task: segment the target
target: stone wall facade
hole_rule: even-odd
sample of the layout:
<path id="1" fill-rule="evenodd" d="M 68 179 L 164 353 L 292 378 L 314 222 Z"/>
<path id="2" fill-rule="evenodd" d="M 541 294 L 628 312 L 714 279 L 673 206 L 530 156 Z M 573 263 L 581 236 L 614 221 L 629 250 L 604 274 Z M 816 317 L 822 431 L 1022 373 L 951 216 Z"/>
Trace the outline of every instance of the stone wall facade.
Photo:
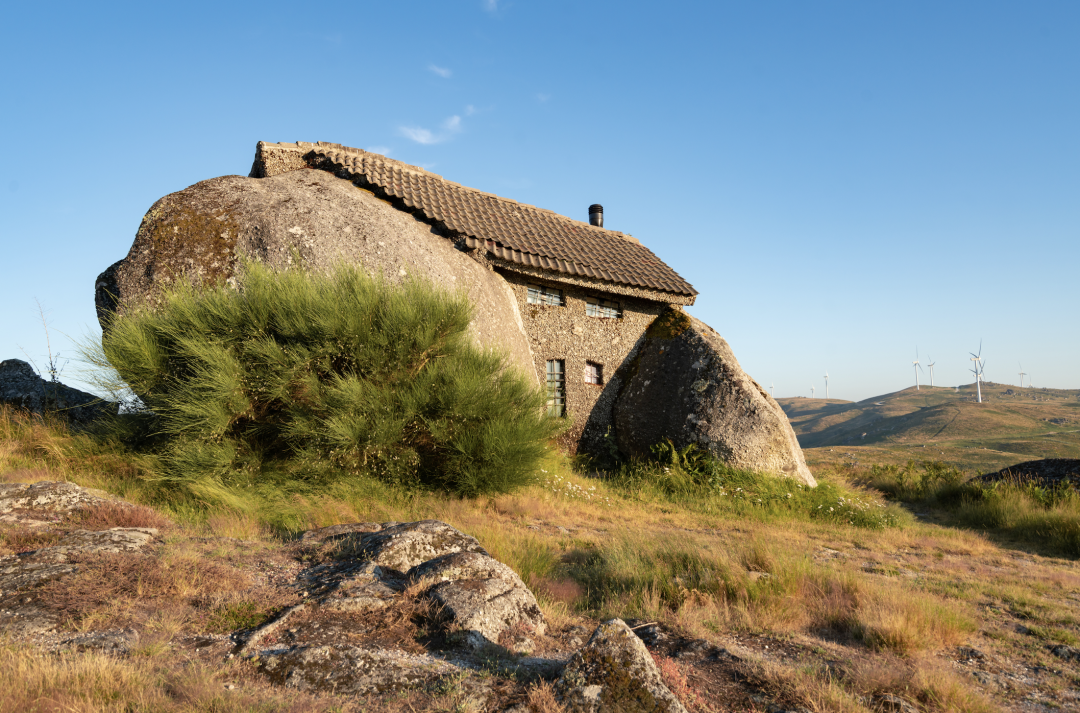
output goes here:
<path id="1" fill-rule="evenodd" d="M 613 406 L 620 389 L 623 375 L 620 369 L 636 354 L 648 326 L 668 306 L 664 303 L 569 285 L 565 281 L 545 279 L 500 267 L 495 270 L 508 281 L 516 298 L 526 333 L 530 340 L 538 380 L 542 387 L 546 384 L 547 364 L 548 360 L 562 360 L 565 366 L 564 376 L 567 419 L 572 423 L 559 440 L 561 445 L 571 453 L 579 451 L 592 452 L 605 448 L 604 439 L 613 421 Z M 528 303 L 529 285 L 542 286 L 561 290 L 564 302 L 561 307 Z M 619 303 L 622 315 L 617 318 L 595 317 L 585 314 L 589 297 L 606 299 Z M 600 366 L 602 384 L 586 383 L 586 369 L 589 363 Z"/>

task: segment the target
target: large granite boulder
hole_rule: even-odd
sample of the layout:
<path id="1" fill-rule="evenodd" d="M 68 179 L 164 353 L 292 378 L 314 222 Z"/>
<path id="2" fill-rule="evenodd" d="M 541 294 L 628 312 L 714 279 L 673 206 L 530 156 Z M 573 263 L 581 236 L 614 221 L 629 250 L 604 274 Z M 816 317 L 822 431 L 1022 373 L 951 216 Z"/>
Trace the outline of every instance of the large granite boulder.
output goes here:
<path id="1" fill-rule="evenodd" d="M 787 417 L 772 397 L 741 369 L 727 342 L 711 327 L 675 308 L 663 313 L 647 331 L 635 362 L 629 367 L 628 379 L 615 402 L 614 415 L 618 446 L 626 454 L 647 455 L 651 446 L 669 438 L 678 448 L 697 443 L 733 467 L 788 476 L 810 486 L 816 486 Z"/>
<path id="2" fill-rule="evenodd" d="M 425 278 L 448 291 L 464 291 L 475 309 L 472 331 L 479 346 L 504 349 L 513 364 L 531 379 L 536 379 L 531 350 L 511 288 L 500 276 L 462 251 L 428 225 L 355 185 L 326 171 L 302 169 L 263 178 L 227 176 L 204 181 L 158 200 L 144 217 L 127 257 L 111 266 L 97 278 L 95 297 L 99 320 L 105 325 L 109 315 L 155 299 L 164 285 L 184 276 L 199 284 L 234 283 L 243 256 L 280 268 L 288 265 L 296 254 L 312 269 L 324 270 L 341 261 L 356 263 L 397 283 L 409 275 Z"/>
<path id="3" fill-rule="evenodd" d="M 60 383 L 42 379 L 27 362 L 17 359 L 0 361 L 0 403 L 7 403 L 40 415 L 47 413 L 60 417 L 77 426 L 86 425 L 117 406 L 113 403 L 104 401 L 98 397 Z"/>

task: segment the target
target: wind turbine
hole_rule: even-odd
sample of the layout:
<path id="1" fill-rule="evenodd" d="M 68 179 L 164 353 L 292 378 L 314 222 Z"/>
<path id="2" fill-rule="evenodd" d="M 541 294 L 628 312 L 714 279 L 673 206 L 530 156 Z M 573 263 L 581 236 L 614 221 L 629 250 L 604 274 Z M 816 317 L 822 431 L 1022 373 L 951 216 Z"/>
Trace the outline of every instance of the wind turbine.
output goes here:
<path id="1" fill-rule="evenodd" d="M 828 382 L 829 376 L 827 372 L 824 376 L 826 388 L 826 399 L 829 399 Z"/>
<path id="2" fill-rule="evenodd" d="M 931 384 L 932 388 L 934 385 L 933 370 L 935 363 L 931 361 L 928 363 L 928 367 L 930 371 L 931 380 Z M 928 359 L 930 359 L 929 356 Z"/>
<path id="3" fill-rule="evenodd" d="M 912 362 L 914 369 L 915 369 L 916 385 L 917 390 L 921 390 L 920 389 L 918 374 L 921 368 L 918 356 L 918 350 L 917 352 L 917 356 L 916 360 Z"/>
<path id="4" fill-rule="evenodd" d="M 774 383 L 771 383 L 770 388 L 771 393 L 773 397 L 774 398 L 775 398 Z"/>
<path id="5" fill-rule="evenodd" d="M 1028 375 L 1022 370 L 1022 364 L 1020 364 L 1020 367 L 1021 371 L 1019 372 L 1020 378 L 1021 376 L 1020 383 L 1020 388 L 1023 388 L 1024 376 Z"/>
<path id="6" fill-rule="evenodd" d="M 980 384 L 982 372 L 980 368 L 981 360 L 981 340 L 978 354 L 974 353 L 970 353 L 972 356 L 970 360 L 975 362 L 975 369 L 971 370 L 975 375 L 977 390 L 977 402 L 981 404 L 981 388 Z"/>
<path id="7" fill-rule="evenodd" d="M 814 398 L 815 388 L 812 384 L 811 388 L 812 396 L 812 400 Z"/>

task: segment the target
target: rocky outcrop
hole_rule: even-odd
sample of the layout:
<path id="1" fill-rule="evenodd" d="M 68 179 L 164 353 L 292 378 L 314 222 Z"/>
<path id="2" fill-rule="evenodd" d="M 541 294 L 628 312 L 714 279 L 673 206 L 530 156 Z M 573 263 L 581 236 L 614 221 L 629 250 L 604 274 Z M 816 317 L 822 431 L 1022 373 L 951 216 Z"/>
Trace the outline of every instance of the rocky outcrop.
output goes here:
<path id="1" fill-rule="evenodd" d="M 978 476 L 974 481 L 986 484 L 1001 482 L 1023 486 L 1032 485 L 1048 489 L 1065 488 L 1080 489 L 1080 459 L 1049 458 L 1040 460 L 1026 461 L 1003 469 L 997 472 Z"/>
<path id="2" fill-rule="evenodd" d="M 493 646 L 503 650 L 524 651 L 531 649 L 533 637 L 544 635 L 547 626 L 534 596 L 514 571 L 488 555 L 477 540 L 440 521 L 428 520 L 409 523 L 365 523 L 334 526 L 306 533 L 300 540 L 310 546 L 330 547 L 335 561 L 315 567 L 301 574 L 301 584 L 309 598 L 252 633 L 241 649 L 245 655 L 256 655 L 289 621 L 318 612 L 357 613 L 394 609 L 407 603 L 406 588 L 418 589 L 414 595 L 431 603 L 430 625 L 454 645 L 477 651 Z M 302 656 L 321 661 L 334 657 L 369 661 L 355 652 L 327 650 Z M 363 666 L 348 664 L 362 677 L 367 675 Z M 311 643 L 297 640 L 295 647 L 311 649 Z"/>
<path id="3" fill-rule="evenodd" d="M 78 510 L 116 501 L 102 491 L 82 487 L 69 482 L 41 481 L 33 483 L 0 483 L 0 521 L 35 525 L 45 520 L 54 520 Z"/>
<path id="4" fill-rule="evenodd" d="M 39 532 L 42 540 L 48 544 L 0 557 L 0 634 L 32 636 L 52 631 L 59 625 L 55 612 L 39 607 L 32 597 L 25 594 L 47 582 L 74 574 L 79 570 L 78 556 L 90 554 L 139 553 L 151 547 L 157 539 L 158 529 L 145 527 L 114 527 L 102 530 L 62 529 L 51 536 L 46 531 L 52 526 L 66 523 L 71 526 L 70 518 L 81 511 L 104 506 L 135 507 L 111 498 L 104 493 L 69 483 L 47 482 L 0 484 L 0 523 L 11 531 L 27 533 Z"/>
<path id="5" fill-rule="evenodd" d="M 413 654 L 397 651 L 337 645 L 333 646 L 302 647 L 270 652 L 258 660 L 259 669 L 273 681 L 287 687 L 349 695 L 386 692 L 435 686 L 440 680 L 468 673 L 460 666 L 429 654 Z"/>
<path id="6" fill-rule="evenodd" d="M 733 467 L 788 476 L 810 486 L 816 485 L 789 421 L 779 405 L 740 366 L 726 341 L 713 329 L 678 309 L 669 309 L 651 325 L 614 406 L 614 419 L 619 449 L 630 455 L 647 455 L 649 447 L 668 438 L 678 447 L 696 443 Z"/>
<path id="7" fill-rule="evenodd" d="M 663 683 L 659 669 L 642 640 L 621 619 L 612 619 L 601 624 L 595 631 L 586 646 L 573 656 L 555 687 L 569 713 L 686 713 L 686 709 Z"/>
<path id="8" fill-rule="evenodd" d="M 86 425 L 110 410 L 115 409 L 115 405 L 98 397 L 63 384 L 42 379 L 27 362 L 17 359 L 0 361 L 0 402 L 8 403 L 39 415 L 49 413 L 60 417 L 77 426 Z"/>
<path id="9" fill-rule="evenodd" d="M 474 307 L 473 334 L 478 344 L 507 351 L 511 362 L 532 380 L 536 379 L 530 348 L 512 290 L 502 278 L 437 233 L 433 227 L 329 172 L 299 169 L 266 178 L 227 176 L 204 181 L 158 200 L 144 217 L 127 257 L 108 268 L 97 280 L 95 298 L 99 318 L 105 326 L 110 315 L 153 300 L 164 286 L 183 276 L 201 285 L 235 281 L 243 256 L 281 268 L 291 263 L 295 254 L 313 269 L 325 270 L 342 261 L 356 263 L 397 283 L 409 275 L 425 278 L 443 289 L 465 293 Z"/>

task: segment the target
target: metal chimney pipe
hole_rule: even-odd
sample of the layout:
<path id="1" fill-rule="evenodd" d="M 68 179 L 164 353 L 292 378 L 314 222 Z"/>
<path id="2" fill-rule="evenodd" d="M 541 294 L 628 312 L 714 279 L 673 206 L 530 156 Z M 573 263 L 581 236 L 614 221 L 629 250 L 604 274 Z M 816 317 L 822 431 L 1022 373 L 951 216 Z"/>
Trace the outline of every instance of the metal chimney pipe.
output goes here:
<path id="1" fill-rule="evenodd" d="M 593 204 L 589 206 L 589 220 L 590 224 L 599 227 L 603 227 L 603 206 L 599 204 Z"/>

